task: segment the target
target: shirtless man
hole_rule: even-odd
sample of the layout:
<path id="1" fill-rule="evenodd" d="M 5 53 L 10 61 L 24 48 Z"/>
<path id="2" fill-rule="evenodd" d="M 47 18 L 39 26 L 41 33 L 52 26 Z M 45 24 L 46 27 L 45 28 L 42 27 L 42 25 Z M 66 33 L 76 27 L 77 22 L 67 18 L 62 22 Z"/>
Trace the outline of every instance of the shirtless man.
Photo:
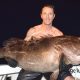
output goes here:
<path id="1" fill-rule="evenodd" d="M 40 16 L 41 14 L 42 24 L 35 26 L 29 29 L 29 31 L 28 31 L 26 36 L 24 40 L 27 41 L 28 41 L 32 38 L 35 39 L 35 38 L 39 39 L 43 37 L 47 37 L 45 36 L 51 37 L 62 36 L 63 34 L 61 31 L 54 26 L 52 26 L 52 23 L 55 17 L 54 7 L 51 5 L 47 5 L 43 6 L 43 7 L 41 11 L 41 12 Z M 25 71 L 22 69 L 19 76 L 17 80 L 37 80 L 38 79 L 39 80 L 39 77 L 41 80 L 41 75 L 43 75 L 47 78 L 45 79 L 50 79 L 49 78 L 50 73 L 46 73 L 42 74 L 42 73 L 31 72 Z M 75 79 L 71 76 L 69 76 L 64 79 L 65 80 L 73 80 Z M 47 74 L 47 76 L 44 75 Z M 47 77 L 48 75 L 48 78 Z"/>

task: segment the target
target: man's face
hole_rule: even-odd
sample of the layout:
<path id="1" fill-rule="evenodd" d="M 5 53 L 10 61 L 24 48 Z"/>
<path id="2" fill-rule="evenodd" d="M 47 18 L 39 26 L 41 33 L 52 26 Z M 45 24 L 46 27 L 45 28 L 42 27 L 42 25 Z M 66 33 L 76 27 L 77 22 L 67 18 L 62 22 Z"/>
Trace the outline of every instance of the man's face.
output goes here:
<path id="1" fill-rule="evenodd" d="M 55 16 L 53 9 L 49 7 L 45 7 L 42 9 L 41 18 L 42 19 L 44 24 L 48 25 L 52 24 L 52 22 Z"/>

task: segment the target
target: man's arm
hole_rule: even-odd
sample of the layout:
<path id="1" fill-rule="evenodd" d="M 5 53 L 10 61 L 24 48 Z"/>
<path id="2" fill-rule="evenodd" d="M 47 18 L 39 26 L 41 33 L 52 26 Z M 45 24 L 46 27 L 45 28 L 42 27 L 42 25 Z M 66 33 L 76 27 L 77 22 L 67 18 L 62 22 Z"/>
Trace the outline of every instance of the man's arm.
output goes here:
<path id="1" fill-rule="evenodd" d="M 33 35 L 35 31 L 34 28 L 30 28 L 27 33 L 25 38 L 24 39 L 25 41 L 29 41 Z"/>

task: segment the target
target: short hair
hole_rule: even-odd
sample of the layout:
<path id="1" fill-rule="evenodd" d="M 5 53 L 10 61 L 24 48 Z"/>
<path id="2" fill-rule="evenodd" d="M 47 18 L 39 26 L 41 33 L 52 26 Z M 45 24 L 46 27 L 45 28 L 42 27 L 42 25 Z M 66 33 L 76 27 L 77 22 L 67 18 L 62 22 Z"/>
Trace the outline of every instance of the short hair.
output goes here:
<path id="1" fill-rule="evenodd" d="M 50 4 L 44 4 L 41 8 L 41 12 L 39 13 L 42 13 L 43 8 L 46 7 L 52 8 L 55 14 L 55 12 L 54 5 Z"/>

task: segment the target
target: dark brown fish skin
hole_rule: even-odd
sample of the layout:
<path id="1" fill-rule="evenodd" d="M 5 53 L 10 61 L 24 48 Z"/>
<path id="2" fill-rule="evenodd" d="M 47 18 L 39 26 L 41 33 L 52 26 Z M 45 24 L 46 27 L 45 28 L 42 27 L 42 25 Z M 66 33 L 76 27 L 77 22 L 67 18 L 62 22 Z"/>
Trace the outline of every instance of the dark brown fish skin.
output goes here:
<path id="1" fill-rule="evenodd" d="M 80 37 L 72 36 L 62 36 L 58 37 L 50 37 L 42 38 L 39 40 L 36 39 L 31 41 L 26 42 L 23 40 L 16 38 L 12 38 L 6 41 L 5 41 L 3 46 L 0 50 L 0 58 L 4 57 L 4 58 L 8 57 L 6 58 L 11 58 L 17 61 L 18 62 L 18 66 L 26 70 L 38 72 L 53 72 L 53 76 L 56 76 L 53 80 L 57 80 L 56 79 L 59 72 L 59 67 L 61 58 L 64 54 L 64 57 L 63 57 L 66 64 L 71 64 L 75 65 L 76 64 L 80 64 Z"/>

